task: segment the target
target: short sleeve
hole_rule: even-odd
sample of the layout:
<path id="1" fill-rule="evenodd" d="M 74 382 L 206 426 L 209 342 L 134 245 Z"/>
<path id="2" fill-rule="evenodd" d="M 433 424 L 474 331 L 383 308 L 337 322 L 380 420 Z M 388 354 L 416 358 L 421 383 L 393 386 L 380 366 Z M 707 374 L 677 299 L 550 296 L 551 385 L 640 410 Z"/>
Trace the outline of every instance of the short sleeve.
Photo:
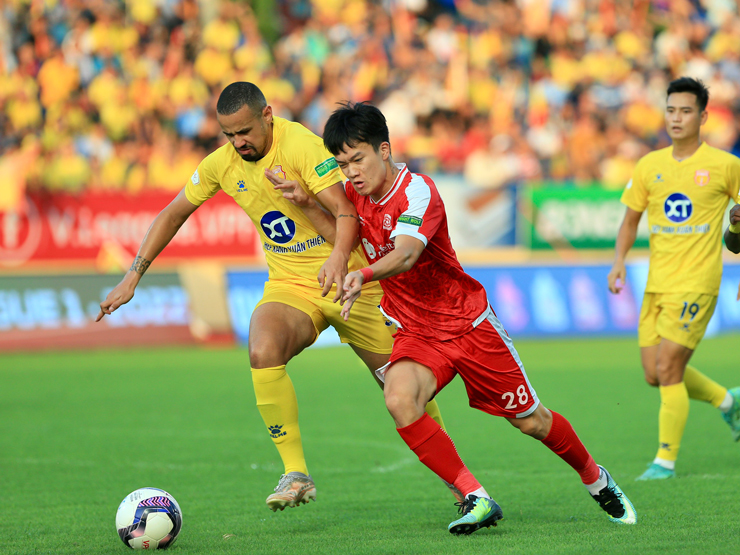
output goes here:
<path id="1" fill-rule="evenodd" d="M 306 130 L 291 141 L 297 143 L 294 147 L 290 147 L 287 151 L 294 154 L 294 166 L 304 183 L 306 189 L 315 195 L 325 189 L 343 180 L 342 176 L 335 159 L 324 145 L 322 139 Z"/>
<path id="2" fill-rule="evenodd" d="M 205 158 L 198 166 L 186 184 L 185 189 L 185 193 L 188 200 L 195 205 L 199 206 L 204 202 L 215 195 L 221 188 L 216 169 L 216 165 L 214 157 L 218 151 L 216 151 Z"/>
<path id="3" fill-rule="evenodd" d="M 648 202 L 648 191 L 645 185 L 643 174 L 643 164 L 638 162 L 631 179 L 626 186 L 621 197 L 621 202 L 630 208 L 638 212 L 642 212 L 647 208 Z"/>
<path id="4" fill-rule="evenodd" d="M 408 202 L 408 206 L 398 218 L 394 229 L 391 233 L 391 240 L 400 235 L 409 235 L 423 242 L 425 246 L 438 230 L 444 218 L 444 206 L 435 186 L 429 184 L 419 175 L 414 175 L 405 190 Z"/>

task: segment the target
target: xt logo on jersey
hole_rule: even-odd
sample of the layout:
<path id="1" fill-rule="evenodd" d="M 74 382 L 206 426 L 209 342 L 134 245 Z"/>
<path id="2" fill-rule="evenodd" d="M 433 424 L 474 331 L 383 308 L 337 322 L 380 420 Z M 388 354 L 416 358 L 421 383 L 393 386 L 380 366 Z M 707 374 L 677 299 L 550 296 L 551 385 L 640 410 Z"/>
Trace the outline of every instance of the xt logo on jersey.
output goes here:
<path id="1" fill-rule="evenodd" d="M 282 429 L 282 425 L 271 425 L 273 426 L 268 426 L 268 429 L 272 438 L 278 438 L 287 435 L 287 432 L 283 432 Z"/>
<path id="2" fill-rule="evenodd" d="M 675 223 L 682 223 L 689 219 L 692 215 L 693 209 L 691 200 L 685 195 L 681 193 L 674 193 L 668 196 L 664 204 L 664 212 L 668 220 Z"/>
<path id="3" fill-rule="evenodd" d="M 653 182 L 654 183 L 660 183 L 664 182 L 664 180 L 662 176 L 662 174 L 657 174 Z"/>
<path id="4" fill-rule="evenodd" d="M 278 211 L 270 211 L 263 216 L 260 223 L 268 238 L 272 241 L 279 244 L 284 244 L 290 241 L 294 238 L 296 230 L 296 224 L 287 216 Z"/>
<path id="5" fill-rule="evenodd" d="M 238 193 L 247 192 L 248 190 L 245 185 L 245 183 L 243 180 L 239 180 L 237 183 L 238 188 L 237 191 Z"/>

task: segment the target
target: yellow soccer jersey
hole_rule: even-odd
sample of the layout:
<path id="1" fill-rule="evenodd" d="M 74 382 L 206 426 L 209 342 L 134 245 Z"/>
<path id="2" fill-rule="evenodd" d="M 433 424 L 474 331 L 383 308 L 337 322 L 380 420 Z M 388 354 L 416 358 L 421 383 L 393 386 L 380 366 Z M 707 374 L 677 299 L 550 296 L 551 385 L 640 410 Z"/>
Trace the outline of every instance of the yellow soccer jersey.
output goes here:
<path id="1" fill-rule="evenodd" d="M 336 161 L 325 148 L 321 139 L 300 124 L 274 116 L 273 141 L 269 154 L 257 162 L 245 162 L 230 143 L 219 148 L 204 159 L 186 185 L 185 192 L 189 201 L 198 206 L 221 190 L 235 199 L 252 220 L 260 234 L 269 270 L 269 280 L 285 280 L 316 288 L 319 269 L 330 254 L 333 248 L 318 232 L 303 211 L 282 197 L 282 193 L 274 188 L 264 175 L 264 170 L 268 169 L 288 180 L 296 180 L 305 190 L 314 195 L 342 180 Z M 349 263 L 350 272 L 368 264 L 357 246 L 352 253 Z"/>
<path id="2" fill-rule="evenodd" d="M 646 208 L 650 233 L 650 262 L 646 293 L 671 293 L 690 292 L 718 295 L 722 273 L 722 255 L 723 217 L 730 198 L 740 202 L 738 191 L 740 184 L 740 158 L 703 143 L 692 156 L 680 162 L 673 158 L 671 147 L 652 152 L 639 161 L 620 201 L 635 211 L 643 212 Z"/>

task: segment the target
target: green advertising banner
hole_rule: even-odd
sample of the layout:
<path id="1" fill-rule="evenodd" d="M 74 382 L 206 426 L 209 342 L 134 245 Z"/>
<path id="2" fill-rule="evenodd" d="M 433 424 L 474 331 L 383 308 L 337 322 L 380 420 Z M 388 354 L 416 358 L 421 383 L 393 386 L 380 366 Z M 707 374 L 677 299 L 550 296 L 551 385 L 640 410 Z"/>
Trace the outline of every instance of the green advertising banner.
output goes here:
<path id="1" fill-rule="evenodd" d="M 524 191 L 523 222 L 523 230 L 524 244 L 533 249 L 567 248 L 584 249 L 595 249 L 614 248 L 618 230 L 627 208 L 620 202 L 621 191 L 604 190 L 599 188 L 560 187 L 529 188 Z M 646 216 L 640 222 L 635 248 L 648 247 L 649 233 Z"/>

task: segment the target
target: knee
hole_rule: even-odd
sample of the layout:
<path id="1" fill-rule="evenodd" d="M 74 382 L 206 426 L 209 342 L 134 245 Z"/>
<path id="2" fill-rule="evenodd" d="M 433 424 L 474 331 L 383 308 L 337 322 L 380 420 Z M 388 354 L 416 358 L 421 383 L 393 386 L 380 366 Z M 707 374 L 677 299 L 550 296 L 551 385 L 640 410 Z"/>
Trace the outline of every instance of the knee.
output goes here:
<path id="1" fill-rule="evenodd" d="M 415 398 L 404 392 L 390 390 L 387 386 L 384 390 L 384 396 L 386 407 L 389 412 L 397 424 L 404 426 L 413 423 L 423 415 L 424 407 L 419 408 Z"/>
<path id="2" fill-rule="evenodd" d="M 249 344 L 249 354 L 250 364 L 252 368 L 268 368 L 288 363 L 287 360 L 282 360 L 281 349 L 277 346 L 268 341 L 262 341 Z"/>
<path id="3" fill-rule="evenodd" d="M 675 363 L 670 360 L 660 360 L 656 365 L 656 369 L 655 386 L 664 385 L 677 382 L 676 380 L 680 381 L 681 372 Z"/>
<path id="4" fill-rule="evenodd" d="M 645 380 L 648 385 L 652 387 L 657 387 L 659 386 L 659 382 L 656 376 L 654 375 L 649 375 L 645 374 Z"/>
<path id="5" fill-rule="evenodd" d="M 657 387 L 659 384 L 657 367 L 657 363 L 653 361 L 651 364 L 647 364 L 643 359 L 643 369 L 645 382 L 652 387 Z"/>
<path id="6" fill-rule="evenodd" d="M 384 390 L 384 398 L 386 407 L 392 416 L 395 416 L 403 412 L 410 404 L 410 398 L 406 395 L 386 387 Z"/>

